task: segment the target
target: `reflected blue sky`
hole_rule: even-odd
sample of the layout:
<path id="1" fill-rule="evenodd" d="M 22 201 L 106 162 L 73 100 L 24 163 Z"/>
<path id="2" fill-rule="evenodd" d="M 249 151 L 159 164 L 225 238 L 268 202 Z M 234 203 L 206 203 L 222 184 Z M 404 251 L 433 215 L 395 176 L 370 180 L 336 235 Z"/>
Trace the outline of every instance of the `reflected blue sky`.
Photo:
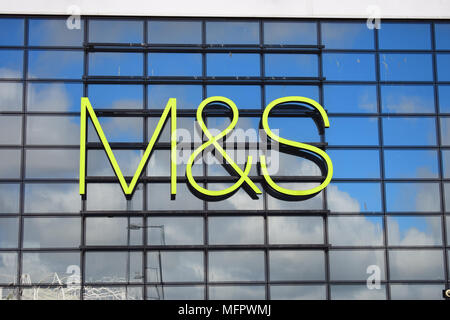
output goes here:
<path id="1" fill-rule="evenodd" d="M 409 118 L 394 117 L 390 118 L 383 118 L 383 129 L 384 145 L 406 145 L 410 146 L 417 145 L 415 146 L 436 145 L 436 138 L 435 119 L 430 117 L 411 117 Z"/>
<path id="2" fill-rule="evenodd" d="M 123 20 L 119 21 L 115 20 L 106 20 L 103 19 L 99 20 L 89 20 L 89 42 L 118 43 L 143 43 L 143 22 L 130 20 L 129 21 Z"/>
<path id="3" fill-rule="evenodd" d="M 427 50 L 431 49 L 431 29 L 429 23 L 394 23 L 384 22 L 379 30 L 379 49 L 404 49 Z"/>
<path id="4" fill-rule="evenodd" d="M 327 80 L 366 81 L 375 80 L 375 57 L 373 54 L 359 53 L 325 53 L 323 56 L 323 75 Z"/>
<path id="5" fill-rule="evenodd" d="M 285 45 L 313 45 L 317 44 L 317 24 L 313 22 L 264 22 L 264 44 Z"/>
<path id="6" fill-rule="evenodd" d="M 202 100 L 202 91 L 203 89 L 201 85 L 176 85 L 170 84 L 166 85 L 162 84 L 158 85 L 148 85 L 148 109 L 164 109 L 170 97 L 171 98 L 177 98 L 177 109 L 196 109 Z"/>
<path id="7" fill-rule="evenodd" d="M 213 21 L 209 22 L 206 22 L 206 43 L 213 44 L 259 44 L 259 22 L 242 22 L 238 21 L 232 22 L 227 21 L 222 22 L 218 21 Z"/>
<path id="8" fill-rule="evenodd" d="M 441 50 L 449 50 L 450 48 L 450 24 L 442 23 L 438 23 L 434 25 L 436 26 L 435 27 L 436 48 L 436 49 Z"/>
<path id="9" fill-rule="evenodd" d="M 12 45 L 10 46 L 16 45 L 18 46 L 23 44 L 24 38 L 24 20 L 15 18 L 2 18 L 0 21 L 0 45 Z"/>
<path id="10" fill-rule="evenodd" d="M 377 93 L 375 85 L 326 85 L 323 87 L 324 95 L 324 107 L 330 113 L 377 113 Z"/>
<path id="11" fill-rule="evenodd" d="M 379 154 L 378 150 L 328 150 L 327 153 L 332 160 L 334 173 L 333 178 L 380 178 Z"/>
<path id="12" fill-rule="evenodd" d="M 382 108 L 383 113 L 435 113 L 434 88 L 432 85 L 427 86 L 415 86 L 395 85 L 381 86 Z"/>
<path id="13" fill-rule="evenodd" d="M 0 50 L 0 78 L 21 78 L 23 70 L 23 51 L 19 50 Z"/>
<path id="14" fill-rule="evenodd" d="M 450 54 L 439 54 L 436 56 L 437 62 L 437 72 L 438 80 L 441 81 L 450 81 L 450 76 L 448 70 L 450 70 Z"/>
<path id="15" fill-rule="evenodd" d="M 439 111 L 442 113 L 450 113 L 450 86 L 448 85 L 440 85 L 442 86 L 438 86 L 439 104 Z"/>
<path id="16" fill-rule="evenodd" d="M 143 86 L 139 85 L 128 85 L 124 84 L 114 85 L 104 85 L 100 84 L 98 85 L 90 85 L 88 88 L 88 97 L 94 109 L 101 109 L 105 108 L 110 109 L 143 109 Z"/>
<path id="17" fill-rule="evenodd" d="M 148 42 L 152 44 L 199 44 L 202 42 L 202 38 L 201 34 L 202 26 L 201 22 L 197 21 L 183 21 L 179 20 L 175 21 L 157 21 L 153 20 L 148 22 Z"/>
<path id="18" fill-rule="evenodd" d="M 265 62 L 266 66 L 265 71 L 265 75 L 269 77 L 273 76 L 276 77 L 317 77 L 318 73 L 318 56 L 311 54 L 265 54 Z"/>
<path id="19" fill-rule="evenodd" d="M 241 76 L 260 76 L 260 56 L 257 54 L 235 53 L 216 53 L 212 54 L 207 54 L 206 58 L 207 66 L 207 76 L 226 76 L 230 77 Z"/>
<path id="20" fill-rule="evenodd" d="M 431 54 L 394 53 L 384 53 L 380 55 L 380 79 L 383 81 L 433 81 L 432 62 L 432 58 Z"/>
<path id="21" fill-rule="evenodd" d="M 83 51 L 43 50 L 29 50 L 29 63 L 28 78 L 47 78 L 70 79 L 80 79 L 83 74 Z M 54 61 L 58 61 L 57 65 Z M 48 68 L 51 64 L 52 68 Z"/>
<path id="22" fill-rule="evenodd" d="M 202 74 L 201 68 L 202 64 L 202 59 L 200 54 L 194 53 L 148 53 L 148 76 L 201 76 Z"/>
<path id="23" fill-rule="evenodd" d="M 208 85 L 207 88 L 207 97 L 216 96 L 223 96 L 228 98 L 232 100 L 236 105 L 240 109 L 261 109 L 261 87 L 254 85 L 243 85 L 239 86 L 235 85 Z"/>
<path id="24" fill-rule="evenodd" d="M 438 163 L 437 152 L 434 150 L 384 150 L 385 168 L 385 178 L 438 178 Z"/>
<path id="25" fill-rule="evenodd" d="M 377 118 L 371 117 L 356 117 L 352 118 L 330 117 L 330 128 L 327 129 L 326 134 L 326 141 L 331 145 L 378 145 L 378 123 Z"/>
<path id="26" fill-rule="evenodd" d="M 339 23 L 327 22 L 321 24 L 322 36 L 322 42 L 327 49 L 374 49 L 374 34 L 373 30 L 368 29 L 365 23 L 354 22 L 344 23 Z"/>
<path id="27" fill-rule="evenodd" d="M 101 52 L 89 53 L 89 74 L 92 75 L 107 76 L 105 75 L 114 76 L 136 76 L 143 75 L 143 55 L 140 53 L 121 53 Z"/>
<path id="28" fill-rule="evenodd" d="M 68 29 L 66 25 L 66 19 L 29 19 L 29 45 L 38 46 L 82 46 L 84 31 L 84 24 L 82 19 L 80 22 L 80 28 Z"/>

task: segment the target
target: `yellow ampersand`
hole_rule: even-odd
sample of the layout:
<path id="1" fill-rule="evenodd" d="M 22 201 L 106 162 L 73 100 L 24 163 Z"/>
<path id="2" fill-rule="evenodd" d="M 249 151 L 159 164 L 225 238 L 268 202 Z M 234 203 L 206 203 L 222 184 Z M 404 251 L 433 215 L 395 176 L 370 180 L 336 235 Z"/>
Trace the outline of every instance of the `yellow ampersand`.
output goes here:
<path id="1" fill-rule="evenodd" d="M 196 115 L 198 124 L 208 140 L 192 153 L 188 161 L 186 169 L 186 176 L 191 187 L 192 187 L 198 192 L 209 197 L 223 197 L 231 194 L 239 188 L 244 182 L 257 194 L 262 194 L 261 190 L 254 184 L 248 176 L 252 165 L 252 156 L 248 156 L 248 159 L 244 171 L 233 161 L 218 142 L 220 140 L 228 135 L 233 129 L 235 127 L 239 117 L 238 109 L 233 101 L 227 98 L 219 96 L 216 96 L 205 99 L 199 106 Z M 240 177 L 238 181 L 231 186 L 223 190 L 209 190 L 204 188 L 197 184 L 192 174 L 192 167 L 195 161 L 201 154 L 203 150 L 212 144 L 225 160 Z M 205 107 L 212 102 L 221 102 L 231 108 L 233 116 L 230 125 L 224 130 L 215 136 L 211 134 L 204 123 L 202 114 Z"/>

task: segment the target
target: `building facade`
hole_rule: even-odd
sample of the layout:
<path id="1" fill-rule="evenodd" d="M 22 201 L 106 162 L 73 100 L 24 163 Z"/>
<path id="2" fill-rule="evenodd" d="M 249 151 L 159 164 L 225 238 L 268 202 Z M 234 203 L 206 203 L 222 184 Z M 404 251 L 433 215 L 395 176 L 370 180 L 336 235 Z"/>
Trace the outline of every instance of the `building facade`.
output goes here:
<path id="1" fill-rule="evenodd" d="M 134 16 L 20 14 L 4 10 L 0 24 L 0 299 L 425 299 L 443 299 L 443 290 L 449 289 L 450 196 L 450 20 L 433 18 L 368 20 L 364 18 L 292 17 Z M 203 198 L 189 186 L 186 169 L 190 155 L 210 139 L 198 126 L 197 108 L 207 97 L 224 96 L 235 102 L 240 116 L 231 112 L 228 104 L 212 101 L 201 114 L 207 129 L 216 137 L 233 121 L 238 121 L 224 142 L 226 152 L 243 172 L 250 154 L 253 158 L 248 176 L 262 194 L 252 194 L 247 181 L 227 198 Z M 86 194 L 79 191 L 81 97 L 88 97 L 123 175 L 129 184 L 158 125 L 169 98 L 176 98 L 177 147 L 175 151 L 177 174 L 176 196 L 171 195 L 171 135 L 169 122 L 164 126 L 133 193 L 125 196 L 91 116 L 87 116 L 86 171 Z M 269 172 L 275 184 L 295 191 L 317 187 L 325 178 L 328 169 L 309 152 L 295 152 L 271 143 L 261 130 L 264 110 L 271 101 L 292 95 L 312 99 L 325 108 L 330 126 L 326 127 L 316 110 L 306 103 L 287 103 L 271 113 L 267 123 L 281 137 L 323 149 L 333 162 L 332 182 L 318 194 L 300 199 L 287 198 L 270 190 L 258 164 L 261 154 L 267 155 Z M 223 190 L 234 185 L 244 174 L 220 162 L 216 145 L 203 150 L 191 169 L 196 182 L 207 190 Z"/>

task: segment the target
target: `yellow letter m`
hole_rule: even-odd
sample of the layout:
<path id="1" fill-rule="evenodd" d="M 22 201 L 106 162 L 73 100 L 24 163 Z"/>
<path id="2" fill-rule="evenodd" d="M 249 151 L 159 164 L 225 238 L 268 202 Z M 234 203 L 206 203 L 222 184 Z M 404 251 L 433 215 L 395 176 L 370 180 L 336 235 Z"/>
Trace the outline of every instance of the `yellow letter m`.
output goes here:
<path id="1" fill-rule="evenodd" d="M 170 98 L 159 120 L 147 147 L 131 181 L 128 185 L 118 164 L 96 115 L 87 97 L 81 97 L 81 103 L 80 138 L 80 156 L 79 189 L 80 195 L 84 195 L 86 190 L 86 184 L 85 180 L 86 172 L 86 142 L 87 116 L 89 115 L 96 131 L 104 148 L 125 195 L 130 195 L 132 194 L 149 158 L 153 148 L 165 124 L 170 111 L 171 121 L 171 194 L 176 195 L 176 105 L 176 98 Z"/>

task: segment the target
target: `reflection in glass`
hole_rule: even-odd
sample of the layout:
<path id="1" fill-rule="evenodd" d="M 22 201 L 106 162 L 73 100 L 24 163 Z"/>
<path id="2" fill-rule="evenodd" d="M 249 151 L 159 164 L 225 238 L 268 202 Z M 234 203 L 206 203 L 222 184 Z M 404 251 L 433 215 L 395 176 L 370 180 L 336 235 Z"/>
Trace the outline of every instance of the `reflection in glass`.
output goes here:
<path id="1" fill-rule="evenodd" d="M 439 104 L 439 109 L 441 113 L 450 113 L 450 86 L 448 85 L 440 85 L 442 86 L 438 86 Z"/>
<path id="2" fill-rule="evenodd" d="M 330 276 L 331 280 L 355 280 L 366 281 L 368 276 L 367 271 L 367 266 L 375 265 L 380 268 L 380 280 L 385 280 L 384 269 L 384 250 L 333 250 L 329 252 L 330 258 Z"/>
<path id="3" fill-rule="evenodd" d="M 206 21 L 206 43 L 219 44 L 259 44 L 259 22 L 252 22 L 230 21 L 225 22 L 217 21 Z"/>
<path id="4" fill-rule="evenodd" d="M 407 145 L 409 146 L 414 145 L 418 146 L 431 145 L 436 145 L 436 138 L 435 119 L 428 117 L 393 117 L 389 118 L 383 118 L 383 131 L 384 143 L 387 145 Z"/>
<path id="5" fill-rule="evenodd" d="M 133 53 L 127 52 L 123 53 L 109 52 L 94 52 L 89 54 L 89 74 L 96 76 L 141 76 L 143 72 L 143 54 L 139 53 Z"/>
<path id="6" fill-rule="evenodd" d="M 320 137 L 319 133 L 318 128 L 314 120 L 308 117 L 269 117 L 268 120 L 269 128 L 275 133 L 281 137 L 285 139 L 304 142 L 320 142 Z"/>
<path id="7" fill-rule="evenodd" d="M 105 150 L 101 149 L 92 149 L 87 151 L 87 176 L 116 176 Z M 111 149 L 122 173 L 126 177 L 132 177 L 135 173 L 142 158 L 143 154 L 143 150 Z M 151 156 L 154 157 L 154 154 Z"/>
<path id="8" fill-rule="evenodd" d="M 203 258 L 204 257 L 203 252 L 197 251 L 149 251 L 147 254 L 147 282 L 184 282 L 203 281 L 204 277 Z"/>
<path id="9" fill-rule="evenodd" d="M 18 116 L 0 115 L 0 144 L 9 145 L 17 145 L 21 144 L 22 136 L 22 117 Z"/>
<path id="10" fill-rule="evenodd" d="M 161 21 L 153 20 L 148 22 L 148 42 L 156 44 L 200 44 L 202 41 L 202 25 L 201 21 L 182 21 L 178 20 L 170 21 Z"/>
<path id="11" fill-rule="evenodd" d="M 435 113 L 434 89 L 433 86 L 420 86 L 390 85 L 390 86 L 381 86 L 382 106 L 384 113 Z"/>
<path id="12" fill-rule="evenodd" d="M 270 285 L 270 294 L 271 300 L 326 300 L 326 287 L 323 285 Z"/>
<path id="13" fill-rule="evenodd" d="M 262 210 L 263 208 L 263 194 L 257 195 L 256 199 L 251 198 L 244 188 L 240 188 L 237 192 L 228 198 L 215 202 L 208 202 L 208 210 Z M 230 183 L 208 183 L 207 189 L 212 190 L 223 190 L 233 185 Z M 260 184 L 256 184 L 257 188 L 262 191 L 263 189 Z"/>
<path id="14" fill-rule="evenodd" d="M 89 19 L 89 42 L 100 43 L 137 43 L 139 44 L 143 42 L 143 21 L 125 20 L 97 20 Z"/>
<path id="15" fill-rule="evenodd" d="M 23 96 L 22 88 L 22 84 L 14 82 L 0 82 L 0 111 L 22 111 L 22 94 Z"/>
<path id="16" fill-rule="evenodd" d="M 115 282 L 113 283 L 126 282 L 138 283 L 143 281 L 142 264 L 142 252 L 85 252 L 85 274 L 86 282 L 96 283 Z"/>
<path id="17" fill-rule="evenodd" d="M 437 67 L 437 76 L 439 81 L 450 81 L 450 77 L 448 71 L 450 68 L 450 54 L 438 54 L 436 55 Z"/>
<path id="18" fill-rule="evenodd" d="M 434 150 L 384 150 L 385 168 L 385 178 L 438 178 L 438 163 L 437 152 Z"/>
<path id="19" fill-rule="evenodd" d="M 424 23 L 392 23 L 388 22 L 383 24 L 383 27 L 379 29 L 379 45 L 380 49 L 397 49 L 420 50 L 427 50 L 431 49 L 431 37 L 430 24 Z"/>
<path id="20" fill-rule="evenodd" d="M 375 58 L 373 54 L 361 53 L 353 54 L 355 53 L 327 53 L 323 55 L 323 64 L 324 76 L 328 80 L 341 80 L 366 81 L 375 80 Z"/>
<path id="21" fill-rule="evenodd" d="M 24 37 L 24 20 L 16 18 L 0 18 L 0 45 L 19 46 L 23 45 Z"/>
<path id="22" fill-rule="evenodd" d="M 239 110 L 246 109 L 261 109 L 261 89 L 259 86 L 251 85 L 252 86 L 246 85 L 208 85 L 207 88 L 207 97 L 217 96 L 221 96 L 226 97 L 230 99 L 235 103 Z"/>
<path id="23" fill-rule="evenodd" d="M 271 176 L 320 176 L 322 175 L 319 167 L 316 163 L 301 156 L 297 156 L 282 152 L 279 152 L 274 149 L 267 152 L 266 161 L 267 169 Z"/>
<path id="24" fill-rule="evenodd" d="M 0 252 L 0 283 L 3 283 L 9 285 L 14 284 L 16 283 L 17 265 L 17 253 L 13 252 Z"/>
<path id="25" fill-rule="evenodd" d="M 442 292 L 445 288 L 445 286 L 441 284 L 390 284 L 391 299 L 396 300 L 443 300 Z"/>
<path id="26" fill-rule="evenodd" d="M 322 39 L 322 44 L 324 44 L 326 49 L 374 49 L 374 32 L 367 27 L 366 23 L 354 22 L 340 22 L 336 23 L 332 22 L 327 22 L 325 23 L 321 23 Z"/>
<path id="27" fill-rule="evenodd" d="M 341 183 L 332 183 L 327 188 L 328 192 L 327 193 L 328 208 L 333 212 L 353 213 L 364 212 L 368 213 L 373 212 L 381 212 L 381 189 L 379 183 L 373 183 L 369 182 L 365 183 L 349 183 L 343 182 Z"/>
<path id="28" fill-rule="evenodd" d="M 380 289 L 375 289 L 371 290 L 365 285 L 332 285 L 330 289 L 331 289 L 331 299 L 334 300 L 386 300 L 386 290 L 383 284 Z"/>
<path id="29" fill-rule="evenodd" d="M 374 117 L 358 117 L 348 118 L 334 117 L 330 119 L 330 126 L 326 132 L 326 141 L 331 145 L 378 145 L 378 120 Z M 347 129 L 351 128 L 351 130 Z"/>
<path id="30" fill-rule="evenodd" d="M 26 138 L 27 144 L 38 145 L 79 145 L 79 139 L 80 131 L 79 127 L 81 118 L 73 116 L 27 116 L 27 131 Z"/>
<path id="31" fill-rule="evenodd" d="M 218 53 L 212 54 L 207 54 L 206 61 L 207 59 L 207 75 L 220 77 L 226 76 L 230 77 L 247 76 L 260 76 L 260 56 L 257 54 L 235 53 L 234 54 Z"/>
<path id="32" fill-rule="evenodd" d="M 313 54 L 265 54 L 265 75 L 268 77 L 317 77 L 318 73 L 318 56 Z"/>
<path id="33" fill-rule="evenodd" d="M 401 216 L 389 216 L 387 221 L 388 225 L 388 237 L 389 245 L 398 246 L 407 246 L 430 245 L 442 245 L 442 240 L 441 217 L 421 217 L 411 216 L 407 217 Z"/>
<path id="34" fill-rule="evenodd" d="M 143 117 L 99 117 L 98 120 L 107 139 L 109 143 L 114 142 L 142 142 L 144 137 L 143 132 Z M 100 140 L 92 122 L 93 121 L 88 121 L 88 142 L 100 142 Z"/>
<path id="35" fill-rule="evenodd" d="M 437 212 L 440 210 L 439 185 L 438 183 L 386 183 L 386 206 L 388 211 L 395 212 Z"/>
<path id="36" fill-rule="evenodd" d="M 201 54 L 193 53 L 157 53 L 153 52 L 148 54 L 148 75 L 151 76 L 193 76 L 193 77 L 202 75 L 202 58 Z"/>
<path id="37" fill-rule="evenodd" d="M 69 29 L 67 26 L 68 20 L 64 19 L 38 19 L 29 19 L 29 45 L 34 46 L 81 46 L 83 41 L 84 31 L 84 21 L 80 20 L 79 28 Z"/>
<path id="38" fill-rule="evenodd" d="M 75 247 L 79 247 L 80 243 L 80 234 L 81 222 L 80 218 L 24 218 L 24 233 L 23 246 L 26 248 L 50 248 L 63 247 L 68 248 Z"/>
<path id="39" fill-rule="evenodd" d="M 119 84 L 115 84 L 111 85 L 107 84 L 98 84 L 94 85 L 89 85 L 88 90 L 89 94 L 88 97 L 94 109 L 143 109 L 143 87 L 139 85 Z"/>
<path id="40" fill-rule="evenodd" d="M 84 286 L 83 299 L 86 300 L 143 300 L 143 288 L 139 286 L 106 286 Z"/>
<path id="41" fill-rule="evenodd" d="M 287 201 L 276 198 L 269 194 L 268 193 L 267 200 L 267 205 L 270 210 L 323 210 L 323 200 L 322 202 L 323 193 L 321 192 L 315 196 L 309 199 L 302 201 Z M 294 190 L 305 190 L 313 188 L 318 186 L 318 183 L 278 183 L 276 184 L 282 187 Z"/>
<path id="42" fill-rule="evenodd" d="M 266 105 L 267 105 L 271 102 L 276 99 L 285 97 L 290 96 L 300 96 L 309 98 L 319 102 L 319 90 L 318 86 L 300 85 L 267 85 L 265 87 L 265 91 L 266 97 L 265 95 Z"/>
<path id="43" fill-rule="evenodd" d="M 69 79 L 81 79 L 83 72 L 83 51 L 52 50 L 30 50 L 28 54 L 29 55 L 28 78 Z M 58 64 L 54 62 L 58 60 Z"/>
<path id="44" fill-rule="evenodd" d="M 209 285 L 209 299 L 212 300 L 261 300 L 265 299 L 265 287 L 261 285 L 251 285 L 229 286 L 221 286 Z"/>
<path id="45" fill-rule="evenodd" d="M 21 154 L 22 154 L 20 149 L 0 149 L 0 178 L 4 179 L 15 178 L 17 179 L 20 178 L 21 158 Z"/>
<path id="46" fill-rule="evenodd" d="M 435 23 L 435 29 L 436 49 L 439 50 L 450 50 L 450 24 L 440 23 Z"/>
<path id="47" fill-rule="evenodd" d="M 203 210 L 203 201 L 194 196 L 184 183 L 177 183 L 177 192 L 175 200 L 171 200 L 170 189 L 170 184 L 166 183 L 149 183 L 147 187 L 148 206 L 149 210 L 161 210 L 165 211 L 176 210 Z"/>
<path id="48" fill-rule="evenodd" d="M 389 251 L 389 258 L 390 278 L 393 280 L 444 280 L 444 270 L 442 252 L 441 250 L 434 250 L 430 249 L 428 250 L 393 250 Z"/>
<path id="49" fill-rule="evenodd" d="M 23 66 L 23 51 L 19 50 L 2 49 L 0 52 L 0 78 L 22 78 Z"/>
<path id="50" fill-rule="evenodd" d="M 203 99 L 202 98 L 202 86 L 198 85 L 190 85 L 157 84 L 153 85 L 148 85 L 148 109 L 164 109 L 168 102 L 169 98 L 177 98 L 177 109 L 196 109 Z M 223 95 L 229 97 L 224 93 L 218 95 Z"/>
<path id="51" fill-rule="evenodd" d="M 347 217 L 339 216 L 337 217 L 330 217 L 328 220 L 329 241 L 331 245 L 336 246 L 383 246 L 383 224 L 382 217 L 357 216 Z"/>
<path id="52" fill-rule="evenodd" d="M 260 251 L 209 251 L 209 281 L 264 281 L 264 252 Z"/>
<path id="53" fill-rule="evenodd" d="M 17 248 L 18 246 L 19 218 L 0 218 L 0 249 L 9 248 Z M 1 266 L 0 269 L 1 271 Z"/>
<path id="54" fill-rule="evenodd" d="M 327 153 L 331 159 L 333 164 L 333 178 L 380 178 L 379 154 L 378 150 L 359 150 L 329 150 Z"/>
<path id="55" fill-rule="evenodd" d="M 80 254 L 75 252 L 24 252 L 22 256 L 22 281 L 26 283 L 45 283 L 52 284 L 56 276 L 60 279 L 66 279 L 71 273 L 66 273 L 69 266 L 79 266 L 80 262 Z"/>
<path id="56" fill-rule="evenodd" d="M 432 59 L 431 54 L 422 54 L 400 53 L 394 53 L 386 54 L 384 53 L 380 55 L 380 80 L 385 81 L 433 81 L 432 64 Z"/>
<path id="57" fill-rule="evenodd" d="M 26 172 L 25 174 L 27 178 L 78 178 L 79 172 L 79 151 L 76 149 L 69 150 L 67 149 L 63 150 L 53 149 L 26 149 Z"/>
<path id="58" fill-rule="evenodd" d="M 143 220 L 140 218 L 112 217 L 91 217 L 86 219 L 85 225 L 86 231 L 85 230 L 86 244 L 87 245 L 142 245 L 143 233 Z"/>
<path id="59" fill-rule="evenodd" d="M 376 86 L 372 85 L 325 85 L 323 90 L 324 94 L 324 108 L 331 113 L 377 113 L 377 97 Z"/>
<path id="60" fill-rule="evenodd" d="M 216 244 L 220 245 L 225 244 L 264 244 L 264 221 L 262 217 L 210 217 L 208 220 L 208 224 L 209 244 Z"/>
<path id="61" fill-rule="evenodd" d="M 149 217 L 147 220 L 147 243 L 150 245 L 198 245 L 203 244 L 203 218 L 199 217 Z"/>
<path id="62" fill-rule="evenodd" d="M 313 22 L 281 22 L 264 22 L 264 44 L 283 45 L 313 45 L 317 44 L 317 24 Z"/>
<path id="63" fill-rule="evenodd" d="M 280 250 L 276 251 L 272 250 L 269 254 L 270 260 L 270 279 L 274 281 L 285 281 L 292 280 L 299 281 L 306 280 L 310 281 L 319 280 L 325 280 L 325 276 L 324 251 L 296 251 Z"/>
<path id="64" fill-rule="evenodd" d="M 3 213 L 10 214 L 19 213 L 19 202 L 20 188 L 20 184 L 2 183 L 0 185 L 0 214 Z"/>
<path id="65" fill-rule="evenodd" d="M 323 235 L 323 217 L 306 217 L 284 216 L 270 216 L 268 219 L 268 236 L 270 244 L 316 244 L 323 243 L 324 240 Z"/>
<path id="66" fill-rule="evenodd" d="M 203 286 L 153 286 L 147 285 L 147 299 L 150 300 L 204 300 L 204 292 L 205 290 Z"/>
<path id="67" fill-rule="evenodd" d="M 49 213 L 54 212 L 63 213 L 68 212 L 75 213 L 79 212 L 81 208 L 81 204 L 78 186 L 78 184 L 70 183 L 30 183 L 25 185 L 25 200 L 24 209 L 25 213 Z"/>
<path id="68" fill-rule="evenodd" d="M 83 88 L 82 84 L 70 83 L 62 83 L 51 82 L 47 83 L 28 83 L 27 88 L 27 111 L 43 111 L 66 112 L 80 112 L 80 97 L 83 96 Z M 92 105 L 96 108 L 95 104 Z"/>
<path id="69" fill-rule="evenodd" d="M 141 210 L 142 206 L 143 188 L 142 184 L 137 184 L 132 199 L 127 201 L 127 200 L 119 183 L 89 183 L 86 190 L 87 198 L 86 202 L 87 210 Z"/>

